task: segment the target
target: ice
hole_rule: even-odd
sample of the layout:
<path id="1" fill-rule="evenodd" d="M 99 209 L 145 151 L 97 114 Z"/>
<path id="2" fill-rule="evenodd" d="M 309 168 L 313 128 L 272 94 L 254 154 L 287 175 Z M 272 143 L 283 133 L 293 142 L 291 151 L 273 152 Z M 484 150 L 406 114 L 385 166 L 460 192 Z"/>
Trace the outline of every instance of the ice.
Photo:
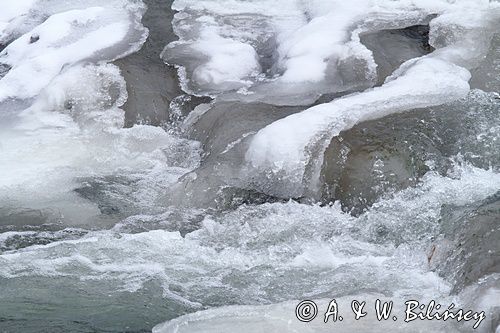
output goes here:
<path id="1" fill-rule="evenodd" d="M 174 20 L 175 31 L 180 39 L 168 45 L 163 55 L 167 62 L 178 67 L 183 89 L 187 92 L 215 97 L 217 102 L 262 102 L 277 105 L 310 105 L 346 95 L 276 122 L 259 131 L 252 139 L 246 155 L 249 168 L 244 170 L 256 184 L 253 189 L 280 197 L 304 197 L 317 193 L 322 156 L 332 137 L 360 122 L 418 108 L 445 104 L 464 97 L 470 89 L 471 70 L 475 69 L 486 55 L 500 15 L 500 8 L 497 2 L 483 1 L 405 1 L 361 0 L 347 4 L 341 1 L 299 1 L 287 2 L 280 11 L 275 10 L 281 3 L 261 1 L 185 1 L 174 1 L 173 8 L 179 11 Z M 428 52 L 411 52 L 399 69 L 377 69 L 376 57 L 362 42 L 368 34 L 426 24 L 430 26 Z M 248 52 L 221 55 L 213 54 L 210 41 L 223 40 L 238 46 L 239 51 L 244 44 Z M 383 82 L 376 76 L 382 72 L 387 79 Z M 228 70 L 236 77 L 223 77 Z M 261 68 L 256 63 L 255 52 Z M 270 177 L 275 183 L 268 183 Z"/>
<path id="2" fill-rule="evenodd" d="M 312 95 L 308 100 L 316 98 L 318 93 L 311 93 L 312 87 L 318 87 L 315 82 L 322 81 L 327 64 L 323 60 L 307 63 L 308 70 L 305 70 L 304 63 L 310 59 L 317 60 L 324 54 L 331 51 L 331 47 L 325 49 L 320 55 L 314 54 L 316 48 L 309 48 L 307 43 L 313 43 L 316 38 L 297 42 L 303 36 L 299 33 L 292 40 L 291 35 L 307 23 L 300 4 L 296 2 L 287 2 L 285 5 L 287 9 L 278 11 L 276 5 L 265 1 L 247 2 L 209 2 L 175 1 L 173 8 L 183 11 L 175 17 L 176 32 L 182 39 L 178 42 L 171 43 L 167 48 L 164 56 L 166 61 L 182 67 L 181 77 L 185 91 L 192 91 L 198 94 L 209 94 L 216 95 L 222 92 L 233 91 L 244 88 L 235 98 L 243 97 L 248 88 L 248 98 L 252 100 L 260 100 L 251 94 L 258 94 L 263 100 L 262 91 L 276 95 L 284 103 L 284 87 L 271 78 L 278 74 L 284 83 L 299 83 L 295 89 L 299 95 Z M 206 43 L 214 39 L 215 34 L 219 39 L 239 45 L 238 49 L 245 47 L 245 58 L 252 61 L 241 61 L 241 54 L 227 54 L 225 61 L 214 62 L 214 58 L 205 59 L 201 56 L 209 50 Z M 243 73 L 244 84 L 228 86 L 222 86 L 218 83 L 207 86 L 204 81 L 194 75 L 195 70 L 214 75 L 236 68 L 236 73 Z M 299 93 L 304 84 L 313 83 L 304 94 Z M 310 54 L 301 55 L 301 49 L 307 48 Z M 309 77 L 303 79 L 297 78 L 301 73 Z M 336 39 L 328 45 L 335 45 Z M 290 70 L 286 72 L 286 66 L 290 66 Z M 204 50 L 199 47 L 205 45 Z"/>
<path id="3" fill-rule="evenodd" d="M 281 79 L 284 83 L 317 82 L 324 80 L 326 75 L 329 63 L 348 56 L 350 49 L 345 43 L 349 38 L 349 29 L 352 24 L 369 12 L 369 3 L 363 0 L 358 0 L 348 3 L 341 1 L 332 1 L 324 8 L 326 15 L 320 14 L 320 10 L 314 2 L 304 8 L 312 17 L 308 24 L 294 32 L 292 36 L 281 43 L 278 51 L 282 56 L 282 65 L 285 69 Z M 313 17 L 312 13 L 313 9 L 317 12 Z"/>
<path id="4" fill-rule="evenodd" d="M 9 25 L 9 23 L 18 18 L 29 10 L 35 2 L 37 0 L 19 0 L 14 2 L 10 1 L 11 2 L 4 2 L 2 5 L 2 10 L 0 14 L 0 44 L 3 44 L 5 38 L 6 30 Z"/>
<path id="5" fill-rule="evenodd" d="M 118 14 L 115 18 L 118 18 L 121 11 L 125 10 L 130 14 L 129 19 L 135 20 L 134 27 L 140 30 L 142 27 L 139 22 L 144 9 L 142 2 L 133 0 L 111 0 L 104 2 L 100 0 L 90 0 L 83 2 L 70 2 L 63 0 L 22 0 L 11 2 L 2 6 L 7 8 L 6 13 L 2 12 L 3 16 L 2 21 L 3 26 L 0 30 L 0 44 L 6 45 L 16 39 L 23 34 L 28 32 L 41 24 L 51 16 L 73 10 L 81 10 L 93 7 L 101 7 L 114 11 Z"/>
<path id="6" fill-rule="evenodd" d="M 42 24 L 19 38 L 0 53 L 0 62 L 11 67 L 10 71 L 0 80 L 0 101 L 9 98 L 29 98 L 34 96 L 54 78 L 65 67 L 85 60 L 113 60 L 113 57 L 106 59 L 106 53 L 102 51 L 115 45 L 124 40 L 128 33 L 130 26 L 128 15 L 126 11 L 119 12 L 107 10 L 102 7 L 92 7 L 82 10 L 73 10 L 53 15 Z M 127 43 L 126 48 L 115 50 L 114 58 L 134 50 Z M 101 50 L 101 56 L 91 57 Z M 143 43 L 144 37 L 135 43 Z"/>
<path id="7" fill-rule="evenodd" d="M 147 30 L 139 22 L 144 8 L 141 2 L 116 0 L 105 4 L 98 1 L 71 4 L 64 1 L 37 1 L 14 8 L 17 19 L 9 21 L 9 27 L 4 30 L 6 40 L 14 39 L 0 54 L 0 62 L 7 67 L 7 72 L 0 79 L 0 148 L 0 201 L 3 207 L 55 210 L 68 223 L 77 225 L 91 223 L 98 225 L 106 223 L 101 216 L 103 206 L 91 200 L 103 194 L 91 194 L 80 189 L 103 178 L 124 177 L 133 188 L 131 196 L 130 190 L 110 184 L 117 206 L 127 200 L 132 200 L 134 208 L 143 205 L 153 208 L 165 189 L 197 164 L 199 147 L 197 143 L 175 137 L 162 128 L 142 125 L 124 129 L 124 112 L 120 109 L 127 99 L 126 84 L 117 66 L 105 64 L 139 49 L 147 36 Z M 119 213 L 126 214 L 125 210 L 119 209 Z"/>
<path id="8" fill-rule="evenodd" d="M 441 16 L 431 22 L 431 44 L 440 49 L 429 55 L 407 61 L 387 79 L 382 86 L 316 106 L 278 121 L 268 126 L 255 135 L 248 150 L 246 157 L 251 166 L 263 173 L 282 175 L 281 188 L 270 194 L 281 196 L 285 194 L 299 197 L 317 190 L 319 171 L 322 161 L 322 155 L 326 147 L 334 136 L 360 122 L 378 118 L 394 113 L 407 111 L 412 109 L 444 104 L 464 97 L 468 92 L 471 75 L 467 68 L 477 64 L 487 50 L 492 31 L 492 22 L 500 17 L 499 6 L 492 4 L 491 12 L 486 12 L 482 9 L 467 14 L 460 10 L 461 16 L 455 13 Z M 451 35 L 441 31 L 455 25 L 459 25 L 465 19 L 463 30 L 455 29 Z M 436 36 L 449 36 L 444 41 Z M 471 49 L 471 42 L 479 43 Z M 461 35 L 455 30 L 462 31 Z"/>
<path id="9" fill-rule="evenodd" d="M 456 331 L 451 322 L 421 321 L 409 323 L 404 322 L 405 315 L 404 311 L 405 307 L 404 300 L 400 299 L 394 302 L 394 314 L 400 319 L 396 323 L 392 318 L 387 321 L 378 322 L 373 310 L 377 298 L 385 302 L 385 295 L 359 294 L 353 298 L 339 297 L 335 299 L 339 308 L 339 313 L 343 318 L 342 322 L 338 321 L 334 323 L 331 316 L 328 323 L 324 323 L 324 316 L 332 299 L 323 299 L 316 301 L 318 308 L 318 315 L 315 321 L 307 323 L 301 323 L 294 315 L 296 308 L 300 301 L 261 306 L 234 306 L 208 310 L 184 316 L 166 323 L 157 326 L 153 329 L 153 333 L 183 333 L 192 332 L 223 333 L 234 332 L 237 326 L 239 331 L 246 333 L 270 332 L 274 333 L 289 332 L 322 333 L 331 332 L 333 326 L 336 332 L 344 333 L 355 332 L 366 332 L 381 333 L 389 331 L 394 332 L 407 332 L 416 333 L 425 330 L 442 333 Z M 354 299 L 367 302 L 366 309 L 369 316 L 356 321 L 351 309 L 351 303 Z M 446 304 L 447 299 L 443 299 L 441 304 Z"/>
<path id="10" fill-rule="evenodd" d="M 276 191 L 283 191 L 294 197 L 299 197 L 307 193 L 308 189 L 303 186 L 316 186 L 317 174 L 305 179 L 307 166 L 312 168 L 311 172 L 315 173 L 322 163 L 321 156 L 332 137 L 362 121 L 380 118 L 393 113 L 450 102 L 466 96 L 469 90 L 468 80 L 470 76 L 469 72 L 459 67 L 437 59 L 423 58 L 411 66 L 405 74 L 373 90 L 339 99 L 327 104 L 322 104 L 280 120 L 268 126 L 255 135 L 245 157 L 254 169 L 262 169 L 276 174 L 283 173 L 282 188 L 276 186 Z M 272 194 L 281 196 L 284 194 L 277 192 Z"/>
<path id="11" fill-rule="evenodd" d="M 162 16 L 166 4 L 150 7 L 165 20 L 156 26 L 156 37 L 133 59 L 115 61 L 140 49 L 148 30 L 140 24 L 145 8 L 140 0 L 78 1 L 57 0 L 9 1 L 0 14 L 0 291 L 0 311 L 6 318 L 7 330 L 143 331 L 162 321 L 173 320 L 154 329 L 158 332 L 183 331 L 229 332 L 331 330 L 332 325 L 301 325 L 294 316 L 295 300 L 314 299 L 323 304 L 334 297 L 347 306 L 354 297 L 371 302 L 378 297 L 395 300 L 399 308 L 406 299 L 439 300 L 488 313 L 481 333 L 498 327 L 498 273 L 488 271 L 489 250 L 495 251 L 495 234 L 490 232 L 498 203 L 485 205 L 500 189 L 497 143 L 498 94 L 472 91 L 470 87 L 496 91 L 499 2 L 483 0 L 307 0 L 175 0 L 172 7 L 177 12 L 172 26 L 179 39 L 166 47 L 162 59 L 178 68 L 183 93 L 163 66 L 158 49 L 171 40 L 168 15 Z M 320 177 L 332 138 L 351 129 L 359 140 L 390 151 L 388 160 L 376 160 L 373 168 L 404 180 L 398 189 L 371 196 L 363 191 L 385 184 L 361 168 L 349 174 L 357 191 L 345 191 L 367 204 L 354 214 L 336 195 L 318 205 L 325 184 Z M 409 325 L 398 322 L 380 323 L 372 318 L 354 323 L 351 319 L 338 324 L 339 331 L 470 331 L 470 326 L 431 322 Z M 128 119 L 122 109 L 127 100 L 127 86 L 136 95 Z M 410 182 L 411 173 L 400 170 L 419 162 L 423 170 Z M 152 126 L 135 122 L 161 113 Z M 205 102 L 184 119 L 185 110 L 201 101 Z M 171 100 L 173 122 L 165 126 Z M 387 126 L 362 133 L 364 126 Z M 354 164 L 363 165 L 370 156 L 361 156 Z M 434 151 L 428 141 L 446 146 Z M 448 211 L 463 212 L 457 221 Z M 410 122 L 428 121 L 428 112 L 431 124 L 415 125 Z M 397 113 L 415 111 L 406 118 Z M 422 36 L 410 36 L 421 28 Z"/>
<path id="12" fill-rule="evenodd" d="M 172 136 L 161 128 L 142 125 L 123 130 L 124 112 L 118 108 L 126 99 L 125 83 L 121 77 L 118 68 L 112 65 L 88 65 L 73 67 L 55 79 L 44 89 L 31 107 L 17 114 L 14 121 L 4 122 L 0 137 L 2 145 L 0 188 L 4 189 L 1 196 L 1 202 L 22 205 L 28 204 L 26 197 L 30 200 L 29 207 L 54 203 L 66 196 L 71 201 L 77 201 L 77 194 L 67 194 L 80 186 L 78 178 L 99 177 L 107 175 L 130 175 L 139 188 L 136 193 L 136 198 L 153 204 L 152 189 L 157 186 L 159 196 L 163 189 L 196 165 L 196 153 L 184 155 L 167 152 L 176 149 L 196 152 L 199 145 Z M 66 218 L 80 220 L 88 215 L 96 215 L 96 208 L 89 207 L 90 211 L 86 213 L 81 210 L 86 204 L 76 204 L 80 209 L 70 214 L 73 205 L 64 200 L 56 205 L 65 212 Z M 148 182 L 147 174 L 157 179 L 155 183 Z M 141 195 L 141 183 L 144 191 L 150 191 Z M 141 176 L 135 175 L 141 170 Z"/>
<path id="13" fill-rule="evenodd" d="M 228 86 L 226 87 L 216 88 L 220 90 L 229 89 L 237 89 L 245 86 L 244 79 L 249 77 L 253 73 L 260 70 L 255 50 L 249 45 L 229 39 L 220 37 L 215 32 L 206 31 L 204 41 L 194 45 L 195 49 L 211 58 L 204 67 L 198 68 L 193 72 L 193 80 L 197 81 L 201 86 L 218 87 L 223 84 Z"/>
<path id="14" fill-rule="evenodd" d="M 405 322 L 406 299 L 401 297 L 393 298 L 393 316 L 388 320 L 377 320 L 374 310 L 375 305 L 378 300 L 383 303 L 388 301 L 386 295 L 373 293 L 363 293 L 350 297 L 335 297 L 335 301 L 338 308 L 338 318 L 342 317 L 341 321 L 334 322 L 331 315 L 328 324 L 324 322 L 326 313 L 333 298 L 317 300 L 315 303 L 318 309 L 317 317 L 311 322 L 301 323 L 294 315 L 300 301 L 292 301 L 278 304 L 255 306 L 230 306 L 207 310 L 183 316 L 168 322 L 158 325 L 153 329 L 153 333 L 181 333 L 194 332 L 221 333 L 239 331 L 247 333 L 268 332 L 313 332 L 318 333 L 325 332 L 331 332 L 333 326 L 336 332 L 346 333 L 351 332 L 373 332 L 378 333 L 389 332 L 422 332 L 426 330 L 434 332 L 469 332 L 476 323 L 480 325 L 475 331 L 484 333 L 491 332 L 496 329 L 494 319 L 472 320 L 459 326 L 453 324 L 451 319 L 447 321 L 427 320 L 420 320 Z M 468 303 L 458 303 L 455 297 L 438 298 L 435 303 L 445 307 L 452 303 L 456 306 L 462 306 L 466 312 L 474 305 L 491 305 L 492 300 L 499 295 L 498 289 L 494 287 L 488 290 L 475 288 L 462 296 L 471 296 L 475 304 Z M 367 316 L 356 321 L 350 307 L 353 300 L 366 303 Z M 428 305 L 430 301 L 421 297 L 413 298 L 422 304 Z M 486 316 L 494 316 L 494 310 L 487 312 Z M 430 300 L 433 295 L 426 295 Z M 478 292 L 483 294 L 478 298 Z"/>
<path id="15" fill-rule="evenodd" d="M 486 169 L 499 170 L 500 161 L 497 152 L 500 148 L 500 123 L 498 119 L 500 104 L 496 94 L 473 90 L 467 97 L 451 104 L 436 107 L 413 110 L 403 114 L 398 114 L 358 124 L 351 129 L 343 132 L 333 140 L 325 153 L 321 175 L 322 183 L 322 202 L 339 200 L 345 209 L 355 214 L 369 207 L 381 198 L 411 186 L 415 186 L 427 172 L 431 171 L 446 175 L 454 163 L 467 163 Z"/>
<path id="16" fill-rule="evenodd" d="M 475 24 L 469 23 L 481 21 L 480 15 L 490 4 L 486 1 L 476 2 L 465 0 L 455 3 L 444 1 L 405 1 L 401 2 L 362 0 L 347 4 L 342 1 L 289 1 L 278 4 L 274 1 L 181 1 L 174 1 L 173 8 L 179 11 L 174 22 L 175 31 L 181 40 L 169 44 L 164 54 L 166 61 L 179 67 L 184 90 L 198 94 L 218 95 L 224 100 L 258 101 L 282 105 L 310 105 L 323 94 L 363 90 L 375 84 L 377 66 L 370 51 L 361 43 L 360 38 L 363 34 L 385 29 L 395 29 L 425 23 L 434 15 L 443 15 L 442 19 L 448 21 L 471 14 L 477 16 L 465 19 L 468 30 Z M 241 61 L 240 53 L 227 54 L 223 57 L 213 55 L 206 57 L 213 44 L 214 36 L 228 42 L 245 45 L 248 50 L 244 56 L 247 61 Z M 200 71 L 211 77 L 229 70 L 246 75 L 237 75 L 246 85 L 227 85 L 235 79 L 230 77 L 226 86 L 214 81 L 210 86 L 203 78 L 196 77 L 195 72 Z M 261 64 L 260 69 L 255 64 L 253 52 L 257 54 Z M 275 9 L 282 6 L 280 12 Z M 222 62 L 215 59 L 227 59 Z"/>

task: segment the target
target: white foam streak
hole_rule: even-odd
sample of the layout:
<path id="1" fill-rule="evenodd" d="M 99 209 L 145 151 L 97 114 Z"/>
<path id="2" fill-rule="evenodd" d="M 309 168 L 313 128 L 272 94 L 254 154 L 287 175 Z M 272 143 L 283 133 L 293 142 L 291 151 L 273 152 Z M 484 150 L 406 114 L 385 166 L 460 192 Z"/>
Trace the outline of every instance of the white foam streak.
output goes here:
<path id="1" fill-rule="evenodd" d="M 436 292 L 447 292 L 448 286 L 433 273 L 429 273 L 425 246 L 416 241 L 429 232 L 429 225 L 437 225 L 442 205 L 449 204 L 465 205 L 483 199 L 496 192 L 500 183 L 498 174 L 473 168 L 457 169 L 457 180 L 430 174 L 419 188 L 406 190 L 394 198 L 380 203 L 369 212 L 357 219 L 343 212 L 338 205 L 330 207 L 310 206 L 291 202 L 283 204 L 266 204 L 258 206 L 245 206 L 216 218 L 206 217 L 201 228 L 183 237 L 177 232 L 158 230 L 136 234 L 119 233 L 119 226 L 112 231 L 93 232 L 77 240 L 61 241 L 44 246 L 36 246 L 0 255 L 0 276 L 8 278 L 23 276 L 74 276 L 80 279 L 119 281 L 121 286 L 128 290 L 136 290 L 144 283 L 153 279 L 161 280 L 167 292 L 170 283 L 183 285 L 183 297 L 205 297 L 218 288 L 228 288 L 222 281 L 237 271 L 251 275 L 258 271 L 264 283 L 269 276 L 285 283 L 287 275 L 275 276 L 281 272 L 287 272 L 292 276 L 304 270 L 336 274 L 324 281 L 318 279 L 316 287 L 307 292 L 313 293 L 332 285 L 334 277 L 339 292 L 350 292 L 353 287 L 388 288 L 395 292 L 414 290 L 416 286 Z M 394 236 L 406 239 L 409 244 L 396 247 L 391 241 L 373 243 L 371 229 L 385 224 Z M 238 291 L 250 299 L 258 298 L 261 293 L 250 285 Z M 170 223 L 170 214 L 158 218 L 158 223 Z M 351 281 L 344 281 L 342 271 L 351 276 Z M 306 291 L 291 290 L 290 295 Z M 296 283 L 297 288 L 310 288 Z M 363 232 L 351 230 L 362 227 Z M 403 210 L 407 215 L 401 216 Z"/>

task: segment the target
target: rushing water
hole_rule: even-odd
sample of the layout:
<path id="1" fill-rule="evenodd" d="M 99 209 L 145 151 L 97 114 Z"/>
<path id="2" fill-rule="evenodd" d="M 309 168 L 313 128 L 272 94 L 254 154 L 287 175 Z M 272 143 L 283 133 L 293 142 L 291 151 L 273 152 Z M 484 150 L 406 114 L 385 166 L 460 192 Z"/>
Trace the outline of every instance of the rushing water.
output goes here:
<path id="1" fill-rule="evenodd" d="M 1 0 L 0 11 L 0 332 L 330 332 L 334 328 L 339 332 L 471 332 L 474 322 L 424 321 L 404 323 L 404 302 L 412 299 L 486 312 L 477 332 L 500 332 L 500 2 L 484 0 L 355 0 L 282 0 L 86 0 Z M 333 297 L 349 313 L 351 301 L 393 300 L 399 321 L 378 322 L 372 313 L 360 322 L 346 315 L 345 322 L 325 325 L 320 318 L 306 325 L 294 317 L 299 300 L 315 300 L 324 310 Z"/>

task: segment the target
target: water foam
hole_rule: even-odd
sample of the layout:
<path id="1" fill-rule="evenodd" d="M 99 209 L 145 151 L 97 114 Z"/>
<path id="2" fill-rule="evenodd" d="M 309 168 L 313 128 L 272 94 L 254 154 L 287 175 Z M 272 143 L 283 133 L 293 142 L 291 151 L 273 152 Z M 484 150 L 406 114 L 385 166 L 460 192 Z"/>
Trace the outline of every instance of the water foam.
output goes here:
<path id="1" fill-rule="evenodd" d="M 151 221 L 151 227 L 160 229 L 133 234 L 122 233 L 126 226 L 119 226 L 111 231 L 91 232 L 76 240 L 64 240 L 3 253 L 0 257 L 0 277 L 9 279 L 33 276 L 52 279 L 69 278 L 81 281 L 112 281 L 116 289 L 137 292 L 149 281 L 157 281 L 162 285 L 165 298 L 190 305 L 192 311 L 200 309 L 200 305 L 276 303 L 304 297 L 319 299 L 327 296 L 368 295 L 374 290 L 384 290 L 386 297 L 431 296 L 447 299 L 451 285 L 428 269 L 428 254 L 442 206 L 446 204 L 466 204 L 481 200 L 495 193 L 500 186 L 500 177 L 495 172 L 472 168 L 458 168 L 454 179 L 430 174 L 421 186 L 404 191 L 392 199 L 382 201 L 369 212 L 356 219 L 345 213 L 336 205 L 329 207 L 312 206 L 295 203 L 267 204 L 256 206 L 243 206 L 235 211 L 212 217 L 206 215 L 200 228 L 182 237 L 179 232 L 163 230 L 171 221 L 172 216 L 168 214 Z M 383 225 L 385 232 L 380 232 Z"/>

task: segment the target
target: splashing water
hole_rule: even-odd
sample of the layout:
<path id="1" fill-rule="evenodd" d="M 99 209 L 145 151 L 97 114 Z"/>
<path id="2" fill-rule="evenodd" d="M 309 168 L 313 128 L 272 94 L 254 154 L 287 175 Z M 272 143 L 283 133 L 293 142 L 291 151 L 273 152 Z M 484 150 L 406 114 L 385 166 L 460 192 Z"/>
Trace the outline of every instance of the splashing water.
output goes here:
<path id="1" fill-rule="evenodd" d="M 333 297 L 348 310 L 353 299 L 374 303 L 376 299 L 394 300 L 399 321 L 378 322 L 372 313 L 361 322 L 348 318 L 334 327 L 339 331 L 469 332 L 473 324 L 435 321 L 403 323 L 404 301 L 413 299 L 486 312 L 478 332 L 494 332 L 500 325 L 498 242 L 500 176 L 499 69 L 499 2 L 483 0 L 431 1 L 358 0 L 349 2 L 333 0 L 293 1 L 177 0 L 167 4 L 161 1 L 115 0 L 109 1 L 9 0 L 0 5 L 0 300 L 0 332 L 109 332 L 322 332 L 333 328 L 320 319 L 304 325 L 294 317 L 299 300 L 316 300 L 322 310 Z M 144 121 L 129 127 L 126 113 Z M 165 31 L 165 18 L 172 16 L 173 32 Z M 151 115 L 163 122 L 147 123 Z"/>

